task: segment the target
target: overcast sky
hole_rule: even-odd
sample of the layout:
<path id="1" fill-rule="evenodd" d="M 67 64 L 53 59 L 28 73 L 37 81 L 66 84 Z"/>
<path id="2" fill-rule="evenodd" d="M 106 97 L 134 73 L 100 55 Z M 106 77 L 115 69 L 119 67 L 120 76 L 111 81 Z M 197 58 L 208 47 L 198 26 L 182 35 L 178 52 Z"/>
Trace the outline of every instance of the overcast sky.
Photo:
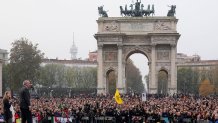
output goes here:
<path id="1" fill-rule="evenodd" d="M 93 36 L 97 31 L 97 25 L 96 21 L 99 17 L 97 9 L 98 6 L 103 5 L 105 10 L 108 10 L 108 15 L 111 17 L 116 17 L 120 16 L 120 12 L 119 7 L 120 5 L 124 6 L 126 4 L 130 5 L 134 0 L 61 0 L 0 0 L 0 49 L 5 49 L 10 51 L 12 41 L 25 37 L 35 44 L 39 44 L 38 48 L 45 53 L 45 56 L 49 58 L 70 59 L 70 55 L 69 51 L 73 41 L 73 32 L 74 34 L 75 42 L 78 48 L 78 53 L 77 57 L 81 57 L 83 59 L 88 57 L 88 52 L 93 51 L 97 49 L 97 44 L 95 39 Z M 178 20 L 177 29 L 181 36 L 177 45 L 177 51 L 191 55 L 197 54 L 201 56 L 201 59 L 214 59 L 218 60 L 218 13 L 218 1 L 216 0 L 141 0 L 144 5 L 153 4 L 155 5 L 155 16 L 166 16 L 169 7 L 166 6 L 173 4 L 177 6 L 176 11 L 176 16 Z M 134 55 L 135 62 L 137 66 L 140 66 L 141 70 L 146 71 L 144 66 L 148 65 L 142 61 L 147 61 L 146 57 Z"/>

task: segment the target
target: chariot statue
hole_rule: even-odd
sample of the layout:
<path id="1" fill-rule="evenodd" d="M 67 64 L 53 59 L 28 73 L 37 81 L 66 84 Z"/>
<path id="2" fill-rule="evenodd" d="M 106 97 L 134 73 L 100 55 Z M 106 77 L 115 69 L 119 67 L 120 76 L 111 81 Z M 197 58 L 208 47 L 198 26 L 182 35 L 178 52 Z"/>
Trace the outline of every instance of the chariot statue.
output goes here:
<path id="1" fill-rule="evenodd" d="M 141 0 L 139 1 L 140 0 L 136 0 L 135 4 L 130 4 L 130 10 L 128 10 L 127 5 L 125 5 L 125 9 L 124 10 L 122 6 L 120 6 L 120 13 L 123 17 L 123 15 L 126 16 L 139 17 L 146 16 L 150 16 L 152 13 L 152 17 L 153 16 L 155 12 L 154 7 L 154 5 L 152 5 L 151 9 L 149 4 L 146 10 L 144 10 L 144 4 L 141 4 Z"/>

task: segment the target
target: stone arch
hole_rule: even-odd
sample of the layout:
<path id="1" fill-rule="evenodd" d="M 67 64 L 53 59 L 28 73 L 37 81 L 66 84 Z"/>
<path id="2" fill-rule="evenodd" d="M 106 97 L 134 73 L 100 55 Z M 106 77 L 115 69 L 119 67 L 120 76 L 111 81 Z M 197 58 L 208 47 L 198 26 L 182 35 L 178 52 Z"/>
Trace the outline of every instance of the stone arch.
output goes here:
<path id="1" fill-rule="evenodd" d="M 166 71 L 164 72 L 169 73 L 169 69 L 165 67 L 162 67 L 158 70 L 161 71 Z"/>
<path id="2" fill-rule="evenodd" d="M 106 77 L 108 70 L 110 71 L 112 67 L 116 71 L 117 81 L 116 88 L 119 89 L 120 93 L 126 93 L 125 79 L 125 63 L 128 57 L 134 53 L 140 53 L 146 56 L 148 60 L 149 68 L 149 78 L 148 91 L 150 94 L 154 94 L 158 92 L 157 81 L 157 75 L 161 67 L 164 67 L 168 74 L 168 84 L 169 82 L 168 90 L 172 93 L 177 92 L 177 73 L 176 75 L 177 70 L 176 65 L 177 43 L 180 36 L 177 32 L 176 27 L 178 19 L 174 17 L 146 17 L 138 18 L 132 17 L 128 18 L 124 17 L 109 17 L 107 18 L 100 18 L 97 20 L 98 26 L 98 32 L 93 36 L 96 38 L 98 47 L 98 85 L 97 89 L 98 93 L 106 93 L 107 84 L 106 83 Z"/>
<path id="3" fill-rule="evenodd" d="M 105 71 L 105 76 L 106 76 L 108 72 L 113 71 L 117 72 L 115 71 L 117 71 L 116 68 L 110 66 L 106 68 Z"/>

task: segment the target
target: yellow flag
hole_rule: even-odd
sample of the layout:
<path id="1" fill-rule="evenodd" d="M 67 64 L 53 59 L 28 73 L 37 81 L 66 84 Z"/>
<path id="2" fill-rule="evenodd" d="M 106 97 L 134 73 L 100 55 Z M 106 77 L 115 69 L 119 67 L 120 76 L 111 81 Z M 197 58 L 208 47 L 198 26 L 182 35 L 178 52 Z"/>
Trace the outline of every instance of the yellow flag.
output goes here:
<path id="1" fill-rule="evenodd" d="M 123 101 L 121 97 L 120 96 L 118 89 L 117 88 L 115 94 L 114 98 L 115 96 L 115 101 L 119 104 L 123 104 Z"/>

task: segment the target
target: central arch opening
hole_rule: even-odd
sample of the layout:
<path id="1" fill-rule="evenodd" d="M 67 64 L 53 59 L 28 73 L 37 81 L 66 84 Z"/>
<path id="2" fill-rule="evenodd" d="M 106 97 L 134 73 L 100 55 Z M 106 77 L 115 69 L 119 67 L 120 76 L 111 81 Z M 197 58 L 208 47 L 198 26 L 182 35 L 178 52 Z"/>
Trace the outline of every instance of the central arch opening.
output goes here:
<path id="1" fill-rule="evenodd" d="M 139 51 L 134 51 L 130 53 L 126 59 L 125 72 L 126 85 L 127 93 L 139 93 L 139 94 L 143 92 L 147 92 L 149 76 L 149 72 L 148 59 L 146 55 L 143 52 Z"/>

